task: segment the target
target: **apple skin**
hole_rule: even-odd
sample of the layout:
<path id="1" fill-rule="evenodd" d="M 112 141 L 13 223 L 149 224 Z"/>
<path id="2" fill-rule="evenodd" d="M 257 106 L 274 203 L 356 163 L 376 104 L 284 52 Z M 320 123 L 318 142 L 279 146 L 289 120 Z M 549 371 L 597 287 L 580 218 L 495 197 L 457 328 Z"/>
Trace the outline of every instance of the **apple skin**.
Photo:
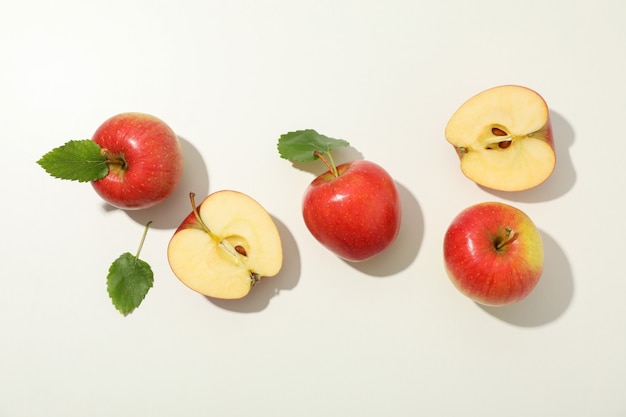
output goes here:
<path id="1" fill-rule="evenodd" d="M 172 129 L 157 117 L 142 113 L 132 112 L 118 114 L 108 119 L 97 129 L 92 138 L 102 149 L 103 155 L 107 156 L 109 172 L 106 177 L 92 182 L 92 186 L 99 196 L 110 204 L 121 209 L 130 210 L 144 209 L 160 203 L 172 194 L 180 181 L 183 171 L 183 156 L 178 138 Z"/>
<path id="2" fill-rule="evenodd" d="M 337 169 L 339 176 L 335 177 L 330 170 L 315 178 L 305 191 L 302 204 L 302 211 L 305 224 L 313 236 L 324 246 L 338 256 L 348 261 L 357 262 L 368 260 L 386 249 L 396 238 L 399 232 L 401 221 L 401 205 L 398 191 L 392 178 L 381 166 L 369 161 L 357 160 L 339 165 Z"/>
<path id="3" fill-rule="evenodd" d="M 525 298 L 536 286 L 543 272 L 544 256 L 541 235 L 531 219 L 521 210 L 501 202 L 484 202 L 467 208 L 457 215 L 451 223 L 445 235 L 443 244 L 445 265 L 449 278 L 460 292 L 479 304 L 494 306 L 501 306 L 515 303 Z M 506 241 L 508 237 L 513 237 L 498 250 L 497 243 Z M 511 231 L 507 236 L 507 228 Z"/>

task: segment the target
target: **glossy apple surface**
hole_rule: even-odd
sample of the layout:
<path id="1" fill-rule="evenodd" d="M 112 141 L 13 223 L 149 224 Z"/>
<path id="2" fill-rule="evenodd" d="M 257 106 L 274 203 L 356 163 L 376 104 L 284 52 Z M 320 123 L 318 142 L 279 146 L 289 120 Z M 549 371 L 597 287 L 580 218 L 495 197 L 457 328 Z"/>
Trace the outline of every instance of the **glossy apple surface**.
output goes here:
<path id="1" fill-rule="evenodd" d="M 275 276 L 282 268 L 283 256 L 280 235 L 272 218 L 258 202 L 245 194 L 236 191 L 224 190 L 208 195 L 201 204 L 185 218 L 172 237 L 168 246 L 168 259 L 171 269 L 181 282 L 193 290 L 209 297 L 224 299 L 239 299 L 248 294 L 253 286 L 262 278 Z"/>
<path id="2" fill-rule="evenodd" d="M 450 119 L 445 130 L 445 137 L 454 147 L 459 157 L 461 170 L 465 176 L 478 184 L 492 189 L 504 191 L 520 191 L 536 187 L 545 181 L 552 173 L 556 164 L 556 157 L 549 109 L 544 99 L 536 92 L 526 87 L 514 85 L 503 85 L 486 90 L 472 97 L 460 106 Z"/>
<path id="3" fill-rule="evenodd" d="M 468 207 L 456 216 L 446 232 L 443 245 L 445 266 L 449 277 L 459 291 L 476 302 L 484 305 L 499 306 L 515 303 L 523 299 L 534 289 L 542 274 L 544 261 L 543 245 L 540 233 L 533 222 L 524 212 L 507 204 L 496 202 L 485 202 Z"/>
<path id="4" fill-rule="evenodd" d="M 338 165 L 337 170 L 339 176 L 335 177 L 330 170 L 314 179 L 305 192 L 302 205 L 304 222 L 313 236 L 328 249 L 343 259 L 354 262 L 365 261 L 385 250 L 397 237 L 401 222 L 401 207 L 399 194 L 393 179 L 382 167 L 370 161 L 359 160 Z"/>
<path id="5" fill-rule="evenodd" d="M 171 195 L 180 181 L 183 171 L 183 157 L 179 141 L 175 133 L 166 123 L 154 116 L 142 113 L 122 113 L 107 120 L 97 129 L 92 138 L 102 149 L 102 153 L 106 156 L 109 172 L 107 176 L 91 183 L 100 197 L 115 207 L 128 210 L 148 208 L 161 202 Z"/>

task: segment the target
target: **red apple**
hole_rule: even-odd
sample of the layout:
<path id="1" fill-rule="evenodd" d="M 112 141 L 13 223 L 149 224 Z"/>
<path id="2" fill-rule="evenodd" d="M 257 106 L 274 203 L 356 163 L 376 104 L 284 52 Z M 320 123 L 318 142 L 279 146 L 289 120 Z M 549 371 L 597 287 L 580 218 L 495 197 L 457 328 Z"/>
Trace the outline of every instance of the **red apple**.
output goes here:
<path id="1" fill-rule="evenodd" d="M 355 262 L 369 259 L 386 249 L 397 237 L 401 221 L 401 207 L 399 195 L 394 180 L 382 167 L 370 161 L 358 160 L 336 166 L 337 176 L 331 169 L 314 179 L 305 192 L 302 205 L 305 224 L 314 237 L 328 249 L 345 260 Z"/>
<path id="2" fill-rule="evenodd" d="M 181 179 L 183 170 L 183 157 L 179 141 L 173 130 L 161 120 L 151 115 L 140 113 L 122 113 L 108 119 L 98 128 L 92 138 L 102 149 L 101 153 L 106 157 L 109 172 L 106 177 L 92 182 L 93 188 L 104 200 L 116 207 L 123 209 L 141 209 L 153 206 L 164 200 L 172 194 Z"/>
<path id="3" fill-rule="evenodd" d="M 486 202 L 471 206 L 456 216 L 446 232 L 443 245 L 445 266 L 450 279 L 459 291 L 476 302 L 484 305 L 499 306 L 515 303 L 523 299 L 534 289 L 540 278 L 543 270 L 544 256 L 542 240 L 538 230 L 532 221 L 524 212 L 507 204 L 496 202 Z"/>

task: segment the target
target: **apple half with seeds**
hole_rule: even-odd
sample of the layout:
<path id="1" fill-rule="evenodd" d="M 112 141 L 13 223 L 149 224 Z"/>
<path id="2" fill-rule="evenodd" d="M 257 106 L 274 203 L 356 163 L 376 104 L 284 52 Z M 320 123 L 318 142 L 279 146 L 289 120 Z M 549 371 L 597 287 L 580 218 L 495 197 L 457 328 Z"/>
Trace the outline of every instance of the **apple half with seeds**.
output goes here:
<path id="1" fill-rule="evenodd" d="M 184 220 L 175 232 L 168 245 L 168 261 L 173 272 L 180 281 L 191 289 L 208 297 L 223 299 L 238 299 L 247 295 L 255 284 L 262 278 L 276 276 L 282 267 L 283 255 L 280 235 L 272 218 L 258 202 L 247 195 L 236 191 L 224 190 L 210 194 L 196 208 L 193 192 L 190 196 L 193 210 Z"/>
<path id="2" fill-rule="evenodd" d="M 452 116 L 445 129 L 445 137 L 455 148 L 460 160 L 460 167 L 465 176 L 479 185 L 496 190 L 505 191 L 520 191 L 536 187 L 545 181 L 552 173 L 556 165 L 556 161 L 549 109 L 543 98 L 536 92 L 526 87 L 515 85 L 503 85 L 483 91 L 467 100 Z"/>

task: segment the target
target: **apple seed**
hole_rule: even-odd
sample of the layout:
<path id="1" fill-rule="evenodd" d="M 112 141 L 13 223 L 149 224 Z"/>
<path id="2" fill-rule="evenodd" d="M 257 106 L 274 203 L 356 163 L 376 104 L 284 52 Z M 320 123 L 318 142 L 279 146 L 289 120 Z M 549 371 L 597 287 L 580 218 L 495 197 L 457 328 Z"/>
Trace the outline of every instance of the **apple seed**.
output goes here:
<path id="1" fill-rule="evenodd" d="M 498 143 L 499 148 L 501 149 L 505 149 L 509 147 L 511 145 L 512 141 L 510 140 L 508 141 L 503 141 Z"/>
<path id="2" fill-rule="evenodd" d="M 238 245 L 234 247 L 235 251 L 243 256 L 247 256 L 247 253 L 244 247 L 240 245 Z"/>
<path id="3" fill-rule="evenodd" d="M 497 127 L 493 127 L 491 130 L 492 134 L 499 137 L 506 137 L 510 135 L 505 131 Z M 505 149 L 509 147 L 510 146 L 512 141 L 510 140 L 506 140 L 508 141 L 502 141 L 498 143 L 498 147 L 501 149 Z M 487 148 L 490 149 L 492 148 Z"/>
<path id="4" fill-rule="evenodd" d="M 508 134 L 503 130 L 496 127 L 493 127 L 491 130 L 494 135 L 497 136 L 508 136 Z"/>

